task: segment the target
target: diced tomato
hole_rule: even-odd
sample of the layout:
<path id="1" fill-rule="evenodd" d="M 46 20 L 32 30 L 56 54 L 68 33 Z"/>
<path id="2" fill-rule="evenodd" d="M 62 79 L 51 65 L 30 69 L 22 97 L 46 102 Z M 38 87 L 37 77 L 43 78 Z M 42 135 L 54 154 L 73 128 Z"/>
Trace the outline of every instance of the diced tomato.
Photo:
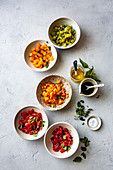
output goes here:
<path id="1" fill-rule="evenodd" d="M 19 122 L 19 125 L 23 125 L 23 121 L 21 119 Z"/>
<path id="2" fill-rule="evenodd" d="M 37 126 L 40 126 L 41 124 L 41 122 L 39 120 L 37 123 Z"/>
<path id="3" fill-rule="evenodd" d="M 30 131 L 29 134 L 32 135 L 33 135 L 33 132 Z"/>
<path id="4" fill-rule="evenodd" d="M 57 145 L 53 145 L 53 150 L 56 152 L 60 151 L 59 150 L 59 146 Z"/>
<path id="5" fill-rule="evenodd" d="M 39 132 L 36 130 L 34 130 L 34 133 L 37 134 Z"/>
<path id="6" fill-rule="evenodd" d="M 21 115 L 22 117 L 20 121 L 19 119 L 19 129 L 23 132 L 27 134 L 29 133 L 29 135 L 37 134 L 40 129 L 41 131 L 43 127 L 41 127 L 41 120 L 43 120 L 42 115 L 41 113 L 34 112 L 34 109 L 30 109 L 32 110 L 28 110 L 27 112 L 22 112 Z M 21 126 L 21 130 L 20 128 Z"/>
<path id="7" fill-rule="evenodd" d="M 62 147 L 60 150 L 61 153 L 64 153 L 65 151 Z"/>
<path id="8" fill-rule="evenodd" d="M 41 113 L 38 113 L 38 117 L 41 117 Z"/>
<path id="9" fill-rule="evenodd" d="M 57 152 L 60 150 L 61 153 L 65 152 L 67 149 L 67 147 L 72 145 L 73 144 L 73 140 L 71 135 L 68 129 L 66 128 L 61 127 L 63 126 L 59 126 L 59 128 L 56 128 L 52 133 L 53 136 L 50 138 L 52 143 L 53 143 L 53 149 L 56 153 Z"/>

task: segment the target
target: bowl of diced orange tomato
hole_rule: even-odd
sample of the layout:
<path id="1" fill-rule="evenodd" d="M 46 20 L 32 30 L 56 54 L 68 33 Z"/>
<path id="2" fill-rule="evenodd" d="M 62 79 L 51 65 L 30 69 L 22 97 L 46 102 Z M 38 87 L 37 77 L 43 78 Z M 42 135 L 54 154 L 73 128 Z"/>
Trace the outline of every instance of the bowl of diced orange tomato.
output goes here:
<path id="1" fill-rule="evenodd" d="M 54 66 L 56 62 L 57 58 L 57 52 L 54 46 L 47 41 L 45 40 L 38 40 L 31 42 L 26 48 L 24 54 L 24 58 L 27 65 L 32 69 L 39 72 L 47 71 L 48 70 Z"/>
<path id="2" fill-rule="evenodd" d="M 38 101 L 45 109 L 53 111 L 59 110 L 63 108 L 68 104 L 71 99 L 72 95 L 72 89 L 69 83 L 64 77 L 57 75 L 50 75 L 41 80 L 37 87 L 36 92 L 36 96 Z"/>

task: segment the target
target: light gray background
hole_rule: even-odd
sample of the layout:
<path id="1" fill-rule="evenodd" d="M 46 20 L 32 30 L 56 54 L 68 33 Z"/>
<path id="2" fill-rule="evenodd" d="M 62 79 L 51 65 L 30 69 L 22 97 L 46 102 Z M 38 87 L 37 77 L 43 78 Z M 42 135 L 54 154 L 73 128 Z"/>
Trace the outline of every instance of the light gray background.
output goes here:
<path id="1" fill-rule="evenodd" d="M 76 170 L 112 170 L 113 168 L 113 92 L 112 88 L 113 80 L 113 0 L 100 0 L 102 1 L 94 0 L 59 0 L 55 1 L 51 0 L 0 0 L 0 109 L 0 170 L 29 170 L 33 169 L 42 170 L 60 170 Z M 27 141 L 20 138 L 13 129 L 13 118 L 17 111 L 21 108 L 28 105 L 35 105 L 41 108 L 37 101 L 35 94 L 36 87 L 41 79 L 50 74 L 58 74 L 63 76 L 69 81 L 72 86 L 73 92 L 72 100 L 65 108 L 60 111 L 55 112 L 51 112 L 44 109 L 48 116 L 50 125 L 58 121 L 65 121 L 71 123 L 78 131 L 81 137 L 87 136 L 91 142 L 89 149 L 88 147 L 87 159 L 82 161 L 81 163 L 75 163 L 72 161 L 76 155 L 76 154 L 67 159 L 57 159 L 48 154 L 43 143 L 43 138 L 36 141 Z M 47 29 L 49 24 L 56 18 L 62 16 L 66 16 L 74 19 L 80 26 L 82 33 L 79 43 L 71 49 L 67 50 L 58 50 L 58 59 L 56 65 L 51 70 L 44 73 L 38 73 L 33 71 L 28 68 L 24 61 L 24 48 L 32 41 L 38 39 L 43 39 L 47 40 Z M 87 98 L 83 97 L 78 94 L 78 85 L 70 80 L 70 70 L 73 60 L 77 59 L 80 57 L 94 67 L 99 78 L 105 83 L 105 87 L 99 90 L 98 94 L 92 98 Z M 88 105 L 95 110 L 92 113 L 100 116 L 103 121 L 103 126 L 99 131 L 95 132 L 89 130 L 85 124 L 83 127 L 81 121 L 75 121 L 73 117 L 75 110 L 76 102 L 80 99 L 84 99 L 87 106 Z M 100 94 L 99 100 L 95 97 Z"/>

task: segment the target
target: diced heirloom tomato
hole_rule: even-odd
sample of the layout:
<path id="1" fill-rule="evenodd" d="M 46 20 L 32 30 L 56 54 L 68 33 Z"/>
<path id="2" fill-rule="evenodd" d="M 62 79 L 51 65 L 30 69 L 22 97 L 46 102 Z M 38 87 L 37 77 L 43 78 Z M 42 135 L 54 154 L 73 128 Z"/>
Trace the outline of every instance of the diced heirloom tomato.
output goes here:
<path id="1" fill-rule="evenodd" d="M 19 120 L 19 129 L 23 132 L 27 134 L 32 135 L 34 134 L 36 136 L 35 134 L 38 134 L 39 131 L 42 130 L 43 126 L 44 126 L 44 122 L 42 116 L 42 114 L 40 113 L 35 112 L 32 108 L 31 110 L 27 110 L 26 112 L 22 112 L 21 115 L 21 120 Z M 43 123 L 41 122 L 42 120 L 43 122 Z"/>
<path id="2" fill-rule="evenodd" d="M 66 128 L 61 127 L 63 126 L 59 126 L 59 127 L 55 129 L 52 133 L 53 136 L 51 137 L 51 141 L 53 145 L 53 150 L 56 152 L 60 151 L 62 153 L 66 152 L 64 151 L 69 151 L 71 147 L 70 147 L 73 143 L 73 139 L 68 129 Z"/>

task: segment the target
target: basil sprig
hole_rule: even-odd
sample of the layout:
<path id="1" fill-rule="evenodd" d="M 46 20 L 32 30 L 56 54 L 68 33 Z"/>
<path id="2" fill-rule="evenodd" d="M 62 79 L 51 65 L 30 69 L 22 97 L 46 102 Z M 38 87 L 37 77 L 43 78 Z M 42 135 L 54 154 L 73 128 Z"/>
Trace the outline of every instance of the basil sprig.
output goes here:
<path id="1" fill-rule="evenodd" d="M 79 60 L 83 67 L 88 69 L 90 70 L 86 71 L 85 77 L 87 78 L 91 78 L 98 82 L 101 82 L 101 80 L 99 80 L 96 76 L 95 72 L 94 71 L 94 67 L 92 65 L 92 68 L 89 68 L 89 65 L 86 63 L 85 63 L 80 57 Z"/>

